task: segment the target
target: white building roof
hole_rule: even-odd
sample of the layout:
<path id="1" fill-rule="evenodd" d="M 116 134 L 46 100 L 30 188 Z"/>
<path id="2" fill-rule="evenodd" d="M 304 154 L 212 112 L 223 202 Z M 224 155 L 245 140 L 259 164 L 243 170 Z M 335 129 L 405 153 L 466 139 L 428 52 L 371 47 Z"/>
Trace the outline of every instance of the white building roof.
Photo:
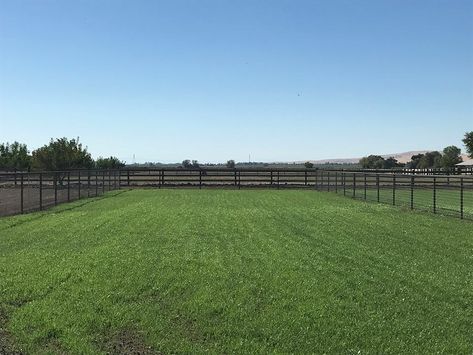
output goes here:
<path id="1" fill-rule="evenodd" d="M 457 164 L 457 166 L 473 166 L 473 159 L 469 159 L 471 160 L 467 160 L 461 163 Z"/>

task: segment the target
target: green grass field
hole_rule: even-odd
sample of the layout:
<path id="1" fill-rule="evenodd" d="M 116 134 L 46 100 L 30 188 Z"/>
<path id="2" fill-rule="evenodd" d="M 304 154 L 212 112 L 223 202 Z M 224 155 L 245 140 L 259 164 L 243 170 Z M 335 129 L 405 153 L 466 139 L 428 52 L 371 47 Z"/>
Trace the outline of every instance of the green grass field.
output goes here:
<path id="1" fill-rule="evenodd" d="M 0 353 L 18 350 L 28 353 L 142 353 L 329 353 L 348 354 L 381 353 L 473 353 L 473 222 L 353 200 L 329 193 L 294 190 L 133 190 L 108 193 L 105 198 L 77 201 L 45 212 L 0 219 Z"/>

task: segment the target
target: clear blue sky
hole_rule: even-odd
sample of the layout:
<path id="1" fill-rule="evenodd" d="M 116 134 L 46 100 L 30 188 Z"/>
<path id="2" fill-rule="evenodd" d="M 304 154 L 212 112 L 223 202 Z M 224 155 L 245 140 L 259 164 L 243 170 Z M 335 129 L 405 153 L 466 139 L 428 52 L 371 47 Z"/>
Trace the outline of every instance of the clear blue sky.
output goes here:
<path id="1" fill-rule="evenodd" d="M 249 152 L 254 161 L 282 161 L 362 156 L 371 153 L 391 153 L 421 149 L 440 149 L 449 144 L 461 145 L 462 133 L 473 128 L 473 0 L 371 0 L 249 1 L 67 0 L 0 0 L 0 141 L 20 140 L 35 148 L 49 141 L 50 137 L 79 137 L 95 156 L 116 155 L 130 163 L 134 153 L 137 161 L 181 161 L 186 158 L 202 161 L 247 160 Z"/>

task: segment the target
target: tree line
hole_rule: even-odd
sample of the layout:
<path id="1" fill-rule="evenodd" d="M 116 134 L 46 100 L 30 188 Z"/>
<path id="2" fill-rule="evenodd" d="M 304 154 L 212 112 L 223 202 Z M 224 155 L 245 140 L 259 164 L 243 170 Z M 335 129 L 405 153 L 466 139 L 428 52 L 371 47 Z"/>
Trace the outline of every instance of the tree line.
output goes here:
<path id="1" fill-rule="evenodd" d="M 51 139 L 49 143 L 29 153 L 27 145 L 17 142 L 0 144 L 0 170 L 17 170 L 24 171 L 39 170 L 52 171 L 76 169 L 113 169 L 122 167 L 126 164 L 113 156 L 105 158 L 101 157 L 95 160 L 83 145 L 79 142 L 79 138 L 75 139 L 60 138 L 55 140 Z"/>
<path id="2" fill-rule="evenodd" d="M 378 155 L 372 155 L 362 158 L 359 162 L 362 168 L 371 169 L 390 169 L 398 167 L 403 167 L 411 169 L 419 169 L 440 168 L 449 169 L 454 167 L 458 164 L 462 162 L 461 149 L 453 145 L 444 148 L 442 152 L 436 151 L 429 152 L 422 154 L 413 155 L 410 161 L 405 164 L 399 162 L 395 159 L 391 157 L 386 159 Z M 462 141 L 464 144 L 469 157 L 473 159 L 473 131 L 469 132 L 466 132 Z"/>

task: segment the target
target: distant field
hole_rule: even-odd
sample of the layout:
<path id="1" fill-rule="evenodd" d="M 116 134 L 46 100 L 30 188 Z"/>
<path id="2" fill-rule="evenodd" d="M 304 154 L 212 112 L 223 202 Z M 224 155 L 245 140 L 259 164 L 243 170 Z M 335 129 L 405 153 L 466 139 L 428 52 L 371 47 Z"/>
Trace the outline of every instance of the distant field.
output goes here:
<path id="1" fill-rule="evenodd" d="M 333 194 L 304 190 L 154 190 L 110 191 L 104 198 L 83 200 L 57 207 L 45 212 L 0 219 L 0 352 L 22 351 L 28 353 L 193 353 L 333 353 L 352 354 L 375 353 L 473 353 L 473 302 L 473 222 L 352 200 Z"/>

